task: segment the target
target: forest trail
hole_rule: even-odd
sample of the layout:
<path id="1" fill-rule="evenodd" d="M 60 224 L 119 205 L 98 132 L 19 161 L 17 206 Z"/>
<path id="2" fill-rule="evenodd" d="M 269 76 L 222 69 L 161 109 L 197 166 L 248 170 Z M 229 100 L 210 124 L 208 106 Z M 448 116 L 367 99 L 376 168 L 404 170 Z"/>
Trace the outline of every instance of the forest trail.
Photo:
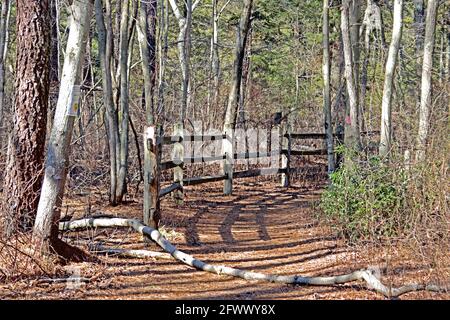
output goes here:
<path id="1" fill-rule="evenodd" d="M 319 224 L 314 215 L 313 205 L 320 195 L 321 187 L 294 187 L 283 189 L 273 182 L 258 182 L 250 183 L 243 181 L 236 184 L 235 195 L 228 197 L 222 196 L 222 183 L 187 189 L 184 206 L 178 207 L 168 198 L 163 201 L 163 229 L 168 230 L 168 238 L 180 249 L 206 262 L 260 272 L 287 275 L 326 275 L 339 274 L 374 265 L 383 260 L 381 250 L 367 247 L 359 249 L 347 246 L 342 240 L 333 236 L 330 228 Z M 66 271 L 92 280 L 79 286 L 65 283 L 48 283 L 37 280 L 20 281 L 12 285 L 0 287 L 0 298 L 59 299 L 63 298 L 78 299 L 348 299 L 384 299 L 380 295 L 365 289 L 364 284 L 360 283 L 330 287 L 306 287 L 250 281 L 198 271 L 174 260 L 136 259 L 100 256 L 101 263 L 86 263 L 74 264 L 64 267 Z M 143 249 L 142 238 L 137 234 L 118 229 L 113 231 L 101 230 L 67 234 L 67 241 L 80 244 L 90 240 L 109 248 Z M 430 280 L 428 273 L 415 263 L 407 260 L 390 265 L 395 275 L 394 284 Z M 103 208 L 101 212 L 124 217 L 139 217 L 141 203 L 132 203 L 126 206 L 111 208 Z M 437 294 L 426 292 L 404 294 L 401 299 L 416 298 L 449 298 L 449 294 Z M 161 251 L 155 244 L 149 244 L 147 250 Z M 98 209 L 94 203 L 93 208 Z"/>

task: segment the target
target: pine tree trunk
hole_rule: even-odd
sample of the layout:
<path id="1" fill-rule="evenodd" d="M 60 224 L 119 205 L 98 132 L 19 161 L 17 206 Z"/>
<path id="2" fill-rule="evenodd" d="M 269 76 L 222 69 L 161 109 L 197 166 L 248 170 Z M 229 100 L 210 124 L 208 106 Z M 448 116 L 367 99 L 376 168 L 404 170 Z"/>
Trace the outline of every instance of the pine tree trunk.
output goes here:
<path id="1" fill-rule="evenodd" d="M 17 0 L 17 40 L 15 98 L 15 110 L 13 130 L 10 142 L 7 168 L 4 186 L 4 195 L 2 210 L 4 229 L 9 236 L 18 226 L 22 230 L 26 230 L 32 227 L 36 213 L 42 181 L 46 130 L 47 111 L 49 94 L 50 21 L 48 0 L 39 1 Z"/>

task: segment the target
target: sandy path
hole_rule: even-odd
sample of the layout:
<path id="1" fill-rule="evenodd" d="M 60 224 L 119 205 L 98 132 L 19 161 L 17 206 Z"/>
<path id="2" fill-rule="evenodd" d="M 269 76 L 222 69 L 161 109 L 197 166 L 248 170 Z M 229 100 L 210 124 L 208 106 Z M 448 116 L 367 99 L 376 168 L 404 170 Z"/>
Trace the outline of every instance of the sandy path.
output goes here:
<path id="1" fill-rule="evenodd" d="M 296 187 L 284 190 L 269 182 L 251 183 L 238 183 L 234 196 L 228 197 L 221 196 L 221 184 L 215 184 L 200 188 L 188 188 L 185 204 L 181 207 L 176 207 L 169 198 L 163 201 L 163 224 L 169 230 L 176 230 L 176 235 L 170 240 L 182 250 L 208 262 L 267 273 L 313 275 L 328 275 L 342 273 L 365 267 L 374 263 L 383 263 L 383 252 L 376 252 L 369 248 L 356 249 L 348 247 L 340 240 L 335 238 L 328 227 L 320 226 L 313 215 L 312 205 L 319 195 L 319 190 Z M 302 287 L 249 281 L 201 272 L 171 260 L 145 260 L 101 257 L 102 263 L 83 263 L 64 267 L 69 273 L 78 272 L 82 277 L 93 278 L 90 282 L 74 288 L 65 284 L 49 284 L 26 280 L 0 287 L 0 298 L 37 298 L 108 299 L 349 299 L 382 299 L 383 297 L 365 289 L 362 283 L 331 287 Z M 91 232 L 70 236 L 79 238 L 87 238 L 102 241 L 105 246 L 127 248 L 143 248 L 140 237 L 121 230 L 100 230 L 95 233 Z M 429 273 L 404 261 L 394 283 L 426 280 Z M 95 208 L 101 211 L 129 217 L 139 217 L 141 203 L 134 203 L 118 208 Z M 405 295 L 401 298 L 449 298 L 449 295 L 420 292 Z M 148 249 L 159 251 L 152 243 Z"/>

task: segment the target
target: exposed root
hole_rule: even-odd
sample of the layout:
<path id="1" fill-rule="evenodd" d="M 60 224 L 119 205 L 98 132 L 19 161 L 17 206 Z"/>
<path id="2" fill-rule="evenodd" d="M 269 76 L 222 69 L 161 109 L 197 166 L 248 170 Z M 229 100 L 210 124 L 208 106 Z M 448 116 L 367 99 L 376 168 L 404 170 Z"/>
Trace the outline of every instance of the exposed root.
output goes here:
<path id="1" fill-rule="evenodd" d="M 96 227 L 129 227 L 151 239 L 172 256 L 176 259 L 188 265 L 207 272 L 242 278 L 248 280 L 256 280 L 299 285 L 328 286 L 356 281 L 362 281 L 366 282 L 368 288 L 390 298 L 399 296 L 409 292 L 422 290 L 436 292 L 447 292 L 448 288 L 432 285 L 412 284 L 406 285 L 396 288 L 391 288 L 384 285 L 374 274 L 372 270 L 359 270 L 348 274 L 326 277 L 283 276 L 266 274 L 254 272 L 223 266 L 218 266 L 209 264 L 197 259 L 192 256 L 180 251 L 161 235 L 159 231 L 144 225 L 140 221 L 133 219 L 124 219 L 120 218 L 102 219 L 89 218 L 67 222 L 61 222 L 58 228 L 62 231 L 75 230 Z"/>

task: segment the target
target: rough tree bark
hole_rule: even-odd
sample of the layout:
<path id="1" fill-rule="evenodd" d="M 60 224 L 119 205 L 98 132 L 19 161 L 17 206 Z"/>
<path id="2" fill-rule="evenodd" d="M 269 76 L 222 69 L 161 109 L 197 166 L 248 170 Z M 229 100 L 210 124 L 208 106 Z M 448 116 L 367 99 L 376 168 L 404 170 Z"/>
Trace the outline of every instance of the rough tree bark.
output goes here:
<path id="1" fill-rule="evenodd" d="M 392 146 L 392 127 L 391 110 L 394 76 L 400 44 L 402 36 L 403 12 L 403 0 L 394 0 L 394 15 L 392 37 L 385 69 L 385 77 L 382 102 L 381 131 L 379 150 L 379 154 L 381 158 L 387 158 Z"/>
<path id="2" fill-rule="evenodd" d="M 138 35 L 140 50 L 142 61 L 142 70 L 144 77 L 144 95 L 145 103 L 147 128 L 144 138 L 144 199 L 143 214 L 145 223 L 157 228 L 158 226 L 160 214 L 159 199 L 159 169 L 158 165 L 159 161 L 159 144 L 157 140 L 160 126 L 154 126 L 156 120 L 154 106 L 154 98 L 156 74 L 156 35 L 157 1 L 153 0 L 145 3 L 141 2 L 138 30 Z"/>
<path id="3" fill-rule="evenodd" d="M 251 23 L 251 17 L 253 1 L 251 0 L 245 0 L 243 6 L 240 21 L 237 27 L 237 38 L 234 63 L 233 72 L 227 107 L 225 115 L 223 132 L 227 134 L 233 140 L 233 131 L 236 127 L 237 114 L 239 106 L 240 94 L 240 90 L 242 79 L 243 64 L 247 39 Z M 224 194 L 229 196 L 232 192 L 232 179 L 233 145 L 233 141 L 224 138 L 222 148 L 226 158 L 222 164 L 222 172 L 229 177 L 224 183 Z"/>
<path id="4" fill-rule="evenodd" d="M 68 38 L 64 64 L 62 71 L 61 84 L 54 122 L 48 146 L 44 180 L 43 184 L 33 232 L 33 242 L 37 251 L 46 252 L 51 248 L 59 254 L 68 258 L 73 258 L 74 251 L 68 250 L 68 246 L 58 239 L 58 225 L 60 217 L 60 213 L 69 162 L 70 148 L 74 122 L 78 105 L 77 89 L 80 83 L 80 77 L 86 46 L 86 38 L 89 31 L 93 0 L 74 0 L 70 8 L 71 15 L 70 24 L 70 30 Z"/>
<path id="5" fill-rule="evenodd" d="M 95 0 L 95 14 L 98 33 L 99 53 L 100 63 L 102 75 L 103 99 L 106 112 L 107 122 L 107 136 L 109 149 L 110 163 L 110 195 L 109 200 L 111 205 L 117 205 L 117 200 L 116 195 L 117 191 L 118 157 L 119 135 L 117 114 L 113 99 L 112 78 L 111 68 L 112 48 L 112 39 L 108 39 L 111 35 L 107 30 L 104 19 L 102 0 Z"/>
<path id="6" fill-rule="evenodd" d="M 139 14 L 138 37 L 141 58 L 142 60 L 142 70 L 144 78 L 144 95 L 146 115 L 146 120 L 148 125 L 154 124 L 154 97 L 156 74 L 156 22 L 157 0 L 151 0 L 146 2 L 141 3 Z"/>
<path id="7" fill-rule="evenodd" d="M 427 143 L 430 126 L 430 115 L 432 100 L 432 78 L 433 56 L 435 40 L 436 18 L 439 4 L 439 0 L 429 0 L 427 8 L 424 45 L 423 64 L 422 70 L 421 91 L 419 114 L 419 125 L 416 149 L 416 161 L 423 161 L 425 158 Z"/>
<path id="8" fill-rule="evenodd" d="M 323 101 L 324 123 L 324 127 L 326 135 L 326 139 L 328 162 L 328 172 L 330 173 L 335 170 L 335 163 L 333 149 L 333 141 L 334 143 L 333 134 L 331 106 L 330 88 L 331 70 L 330 47 L 329 34 L 329 0 L 323 0 L 323 63 L 322 67 L 323 73 Z"/>
<path id="9" fill-rule="evenodd" d="M 38 205 L 40 188 L 42 182 L 46 128 L 47 112 L 49 92 L 50 21 L 49 0 L 37 1 L 17 0 L 17 39 L 14 124 L 10 142 L 6 175 L 4 183 L 4 194 L 9 196 L 3 197 L 1 214 L 5 233 L 10 236 L 18 227 L 22 230 L 27 230 L 32 227 Z"/>

